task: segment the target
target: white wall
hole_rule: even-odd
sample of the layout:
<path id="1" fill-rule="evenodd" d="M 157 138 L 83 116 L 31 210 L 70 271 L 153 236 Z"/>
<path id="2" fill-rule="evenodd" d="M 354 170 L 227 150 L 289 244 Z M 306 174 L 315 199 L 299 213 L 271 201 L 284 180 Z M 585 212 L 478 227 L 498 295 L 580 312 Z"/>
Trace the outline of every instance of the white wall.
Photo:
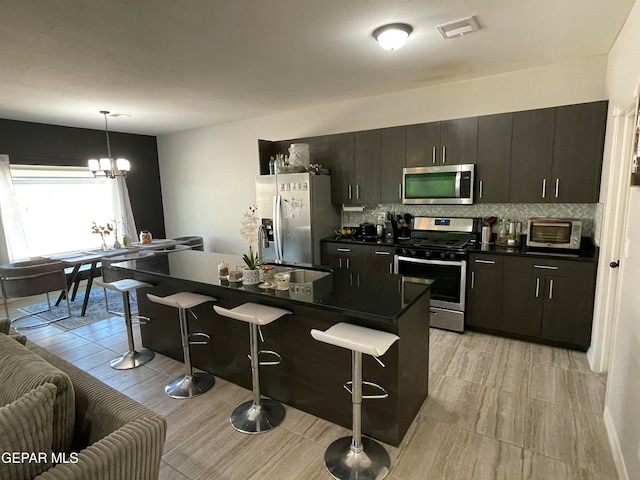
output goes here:
<path id="1" fill-rule="evenodd" d="M 246 249 L 239 236 L 241 214 L 255 201 L 254 177 L 258 172 L 257 138 L 276 140 L 361 130 L 447 119 L 600 100 L 605 98 L 604 87 L 606 55 L 568 63 L 557 64 L 472 80 L 419 89 L 378 97 L 356 100 L 208 127 L 159 137 L 158 146 L 167 236 L 199 234 L 204 236 L 206 249 L 226 253 L 240 253 Z"/>
<path id="2" fill-rule="evenodd" d="M 614 449 L 614 453 L 621 472 L 621 479 L 640 479 L 640 308 L 636 302 L 640 288 L 640 219 L 637 214 L 640 209 L 640 187 L 631 188 L 629 199 L 629 214 L 627 228 L 628 253 L 623 255 L 620 274 L 621 296 L 616 330 L 613 337 L 612 356 L 607 385 L 607 393 L 605 407 L 605 418 Z M 606 80 L 606 89 L 611 108 L 624 105 L 632 97 L 640 79 L 640 1 L 637 1 L 610 54 Z M 607 148 L 604 161 L 605 171 L 611 161 L 609 148 Z M 612 132 L 608 131 L 607 146 L 610 148 Z"/>

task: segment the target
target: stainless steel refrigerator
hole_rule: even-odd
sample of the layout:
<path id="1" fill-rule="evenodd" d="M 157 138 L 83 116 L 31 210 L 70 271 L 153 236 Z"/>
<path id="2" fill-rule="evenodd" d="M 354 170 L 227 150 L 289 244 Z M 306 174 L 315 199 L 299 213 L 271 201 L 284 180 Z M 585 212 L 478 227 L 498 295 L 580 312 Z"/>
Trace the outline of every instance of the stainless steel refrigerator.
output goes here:
<path id="1" fill-rule="evenodd" d="M 331 203 L 331 177 L 324 175 L 312 175 L 308 173 L 265 175 L 256 176 L 256 198 L 260 223 L 265 226 L 269 245 L 262 247 L 263 259 L 299 263 L 320 264 L 320 239 L 333 235 L 335 229 L 339 228 L 340 216 L 338 206 Z"/>

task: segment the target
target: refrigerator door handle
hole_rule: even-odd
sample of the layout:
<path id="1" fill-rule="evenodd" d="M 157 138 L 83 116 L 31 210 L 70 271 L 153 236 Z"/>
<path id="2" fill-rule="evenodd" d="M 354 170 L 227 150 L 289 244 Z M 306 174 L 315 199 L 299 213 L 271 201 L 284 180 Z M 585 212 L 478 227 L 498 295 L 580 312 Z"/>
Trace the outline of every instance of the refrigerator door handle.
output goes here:
<path id="1" fill-rule="evenodd" d="M 279 241 L 278 218 L 278 201 L 279 195 L 276 194 L 273 198 L 272 216 L 273 220 L 273 232 L 275 255 L 275 260 L 278 260 L 279 248 L 280 239 Z"/>
<path id="2" fill-rule="evenodd" d="M 276 255 L 276 260 L 281 261 L 283 260 L 282 229 L 282 220 L 281 197 L 278 193 L 274 199 L 274 218 L 275 222 L 274 237 L 276 241 L 276 247 L 275 245 Z"/>

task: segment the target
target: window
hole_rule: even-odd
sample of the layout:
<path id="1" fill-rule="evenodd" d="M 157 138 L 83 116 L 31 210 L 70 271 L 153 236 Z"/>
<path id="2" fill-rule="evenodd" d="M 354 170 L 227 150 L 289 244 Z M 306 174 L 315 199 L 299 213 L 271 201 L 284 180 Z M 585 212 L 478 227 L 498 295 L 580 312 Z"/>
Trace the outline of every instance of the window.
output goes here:
<path id="1" fill-rule="evenodd" d="M 99 235 L 91 233 L 92 222 L 102 225 L 113 222 L 115 217 L 112 198 L 112 187 L 104 177 L 95 178 L 86 168 L 75 167 L 27 166 L 11 165 L 11 174 L 23 224 L 30 255 L 34 256 L 69 251 L 99 248 L 101 243 Z M 112 234 L 111 242 L 115 240 Z"/>

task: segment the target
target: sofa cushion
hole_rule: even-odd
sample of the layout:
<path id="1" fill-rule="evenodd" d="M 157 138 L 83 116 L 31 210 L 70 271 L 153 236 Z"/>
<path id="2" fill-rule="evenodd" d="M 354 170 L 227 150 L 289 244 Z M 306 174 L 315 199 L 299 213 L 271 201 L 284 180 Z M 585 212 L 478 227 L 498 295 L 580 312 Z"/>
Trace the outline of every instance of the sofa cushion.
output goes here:
<path id="1" fill-rule="evenodd" d="M 67 374 L 47 362 L 38 355 L 9 337 L 0 334 L 0 407 L 12 403 L 26 393 L 35 388 L 46 383 L 53 383 L 57 388 L 57 393 L 53 409 L 53 440 L 52 447 L 54 452 L 67 452 L 71 449 L 74 432 L 75 420 L 75 399 L 73 386 Z"/>
<path id="2" fill-rule="evenodd" d="M 53 421 L 53 408 L 57 390 L 56 386 L 50 383 L 46 383 L 26 393 L 13 402 L 0 408 L 0 451 L 2 455 L 0 462 L 0 479 L 29 480 L 48 469 L 52 463 Z"/>

